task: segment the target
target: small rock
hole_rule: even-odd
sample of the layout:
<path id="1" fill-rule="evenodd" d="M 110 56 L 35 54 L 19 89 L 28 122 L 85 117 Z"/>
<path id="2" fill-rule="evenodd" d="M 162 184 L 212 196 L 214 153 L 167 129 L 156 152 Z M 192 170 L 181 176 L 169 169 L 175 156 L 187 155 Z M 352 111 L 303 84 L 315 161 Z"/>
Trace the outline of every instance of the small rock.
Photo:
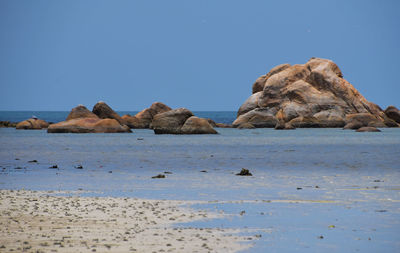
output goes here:
<path id="1" fill-rule="evenodd" d="M 57 169 L 58 167 L 58 165 L 53 165 L 50 167 L 49 168 L 53 169 Z"/>
<path id="2" fill-rule="evenodd" d="M 165 178 L 166 176 L 162 174 L 158 174 L 158 175 L 152 177 L 153 179 L 156 178 Z"/>
<path id="3" fill-rule="evenodd" d="M 380 130 L 375 127 L 362 127 L 358 129 L 357 128 L 356 132 L 381 132 L 381 130 Z"/>
<path id="4" fill-rule="evenodd" d="M 325 238 L 321 235 L 317 238 L 319 239 L 323 239 Z"/>
<path id="5" fill-rule="evenodd" d="M 241 176 L 252 176 L 252 175 L 249 171 L 248 169 L 242 168 L 242 169 L 239 174 L 238 172 L 236 175 Z"/>
<path id="6" fill-rule="evenodd" d="M 165 170 L 164 174 L 174 174 L 172 172 L 166 171 Z"/>
<path id="7" fill-rule="evenodd" d="M 137 138 L 137 140 L 144 140 L 144 138 Z"/>
<path id="8" fill-rule="evenodd" d="M 13 169 L 18 170 L 24 169 L 21 167 L 16 167 Z"/>
<path id="9" fill-rule="evenodd" d="M 202 170 L 199 172 L 206 173 L 208 172 L 206 170 Z"/>
<path id="10" fill-rule="evenodd" d="M 77 169 L 83 169 L 83 166 L 82 165 L 78 165 L 74 167 Z"/>
<path id="11" fill-rule="evenodd" d="M 246 213 L 244 210 L 239 213 L 242 217 L 245 213 Z"/>
<path id="12" fill-rule="evenodd" d="M 112 171 L 108 171 L 108 173 L 112 173 Z"/>
<path id="13" fill-rule="evenodd" d="M 28 161 L 28 163 L 37 163 L 39 161 L 35 160 L 30 160 L 32 161 Z"/>
<path id="14" fill-rule="evenodd" d="M 300 187 L 295 188 L 298 190 L 302 190 L 302 188 Z"/>

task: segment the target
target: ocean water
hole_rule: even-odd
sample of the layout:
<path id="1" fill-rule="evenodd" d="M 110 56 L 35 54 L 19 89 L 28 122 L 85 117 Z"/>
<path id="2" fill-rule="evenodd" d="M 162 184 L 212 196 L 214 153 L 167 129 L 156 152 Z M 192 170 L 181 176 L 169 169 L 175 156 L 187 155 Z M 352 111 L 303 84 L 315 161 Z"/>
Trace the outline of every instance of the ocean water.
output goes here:
<path id="1" fill-rule="evenodd" d="M 279 131 L 271 129 L 217 129 L 219 135 L 154 135 L 152 130 L 140 129 L 124 134 L 49 134 L 44 130 L 18 130 L 3 127 L 0 131 L 0 189 L 69 190 L 83 196 L 122 196 L 158 199 L 202 200 L 207 202 L 191 207 L 226 213 L 228 218 L 177 225 L 186 226 L 238 228 L 246 235 L 261 235 L 260 239 L 247 242 L 255 245 L 247 252 L 400 252 L 400 129 L 385 128 L 379 133 L 361 133 L 339 129 L 300 129 L 289 131 Z M 235 176 L 243 168 L 249 169 L 253 176 L 245 177 Z M 154 179 L 150 177 L 169 171 L 165 179 Z M 57 163 L 58 169 L 48 168 Z M 84 169 L 76 169 L 79 164 Z"/>

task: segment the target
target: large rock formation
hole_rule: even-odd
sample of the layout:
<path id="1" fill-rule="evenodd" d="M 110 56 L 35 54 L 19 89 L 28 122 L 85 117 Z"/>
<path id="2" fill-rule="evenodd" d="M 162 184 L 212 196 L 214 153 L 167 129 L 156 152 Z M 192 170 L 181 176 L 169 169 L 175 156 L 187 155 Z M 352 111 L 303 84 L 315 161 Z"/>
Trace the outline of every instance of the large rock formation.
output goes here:
<path id="1" fill-rule="evenodd" d="M 164 104 L 160 102 L 154 102 L 150 107 L 145 109 L 138 113 L 134 116 L 126 115 L 122 116 L 123 121 L 124 120 L 125 124 L 129 126 L 131 128 L 149 128 L 154 116 L 160 113 L 166 112 L 171 110 L 171 108 Z"/>
<path id="2" fill-rule="evenodd" d="M 192 112 L 184 108 L 172 110 L 166 112 L 155 115 L 151 124 L 151 126 L 156 134 L 218 134 L 210 124 L 207 119 L 199 118 L 194 116 Z"/>
<path id="3" fill-rule="evenodd" d="M 120 133 L 131 132 L 130 128 L 125 125 L 120 123 L 116 118 L 118 118 L 122 121 L 118 114 L 117 114 L 107 105 L 103 102 L 100 102 L 95 105 L 94 110 L 99 115 L 104 118 L 100 118 L 95 114 L 89 111 L 86 107 L 82 105 L 78 105 L 77 107 L 73 108 L 65 121 L 50 125 L 47 130 L 48 133 Z M 115 118 L 107 118 L 106 117 L 108 116 Z"/>
<path id="4" fill-rule="evenodd" d="M 120 124 L 124 124 L 125 123 L 123 119 L 109 106 L 104 102 L 102 101 L 100 101 L 93 107 L 92 112 L 95 114 L 100 118 L 103 119 L 113 119 L 117 120 Z"/>
<path id="5" fill-rule="evenodd" d="M 128 126 L 120 124 L 117 120 L 113 119 L 106 119 L 92 118 L 78 118 L 65 121 L 50 125 L 47 130 L 48 133 L 122 133 L 131 132 Z"/>
<path id="6" fill-rule="evenodd" d="M 291 66 L 287 64 L 280 65 L 274 68 L 267 74 L 257 79 L 253 86 L 253 93 L 238 110 L 237 119 L 232 123 L 235 128 L 247 122 L 256 127 L 275 127 L 279 129 L 286 128 L 291 129 L 295 127 L 343 127 L 357 129 L 364 126 L 377 127 L 398 127 L 398 124 L 385 115 L 381 108 L 375 104 L 366 100 L 351 84 L 344 79 L 341 71 L 335 63 L 329 60 L 317 58 L 312 58 L 305 64 Z"/>
<path id="7" fill-rule="evenodd" d="M 16 125 L 16 129 L 23 129 L 27 130 L 28 129 L 37 130 L 45 128 L 47 128 L 49 125 L 50 124 L 45 121 L 40 119 L 34 118 L 33 118 L 20 122 Z"/>

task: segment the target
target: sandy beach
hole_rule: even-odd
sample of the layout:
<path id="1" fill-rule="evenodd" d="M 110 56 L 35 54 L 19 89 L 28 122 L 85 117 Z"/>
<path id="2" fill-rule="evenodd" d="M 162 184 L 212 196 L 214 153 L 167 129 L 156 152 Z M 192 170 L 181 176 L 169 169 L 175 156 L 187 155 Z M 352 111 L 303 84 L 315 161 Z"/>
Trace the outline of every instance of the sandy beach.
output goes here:
<path id="1" fill-rule="evenodd" d="M 0 190 L 0 252 L 236 252 L 250 247 L 252 243 L 240 243 L 257 239 L 256 237 L 243 237 L 238 235 L 239 230 L 212 228 L 198 228 L 182 226 L 173 226 L 179 223 L 184 223 L 206 219 L 221 218 L 225 214 L 189 209 L 188 205 L 198 203 L 187 201 L 155 200 L 127 198 L 93 197 L 81 197 L 71 193 L 62 192 L 63 196 L 57 196 L 60 192 L 46 192 L 19 190 Z"/>

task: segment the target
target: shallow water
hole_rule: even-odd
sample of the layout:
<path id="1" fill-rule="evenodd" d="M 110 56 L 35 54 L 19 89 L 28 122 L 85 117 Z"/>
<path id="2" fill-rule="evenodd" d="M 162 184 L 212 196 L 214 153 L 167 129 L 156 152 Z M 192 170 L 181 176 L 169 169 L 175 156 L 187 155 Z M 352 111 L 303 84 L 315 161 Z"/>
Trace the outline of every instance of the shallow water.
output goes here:
<path id="1" fill-rule="evenodd" d="M 245 234 L 262 236 L 258 241 L 248 241 L 255 244 L 250 252 L 399 252 L 400 245 L 400 129 L 382 129 L 382 133 L 359 133 L 337 129 L 299 129 L 292 131 L 278 131 L 271 129 L 242 130 L 234 129 L 218 129 L 220 135 L 196 135 L 190 136 L 156 135 L 150 130 L 134 130 L 134 134 L 47 134 L 45 130 L 29 131 L 10 129 L 0 129 L 0 189 L 64 190 L 83 190 L 81 195 L 112 196 L 125 196 L 158 199 L 205 200 L 213 202 L 194 206 L 198 208 L 222 211 L 231 215 L 228 219 L 197 222 L 189 225 L 207 227 L 230 227 L 243 229 Z M 240 177 L 235 175 L 242 167 L 250 169 L 253 177 Z M 151 177 L 166 171 L 171 172 L 165 179 L 152 179 Z M 48 169 L 53 164 L 58 164 L 59 169 Z M 84 169 L 75 169 L 80 164 Z M 38 163 L 28 163 L 35 159 Z"/>

